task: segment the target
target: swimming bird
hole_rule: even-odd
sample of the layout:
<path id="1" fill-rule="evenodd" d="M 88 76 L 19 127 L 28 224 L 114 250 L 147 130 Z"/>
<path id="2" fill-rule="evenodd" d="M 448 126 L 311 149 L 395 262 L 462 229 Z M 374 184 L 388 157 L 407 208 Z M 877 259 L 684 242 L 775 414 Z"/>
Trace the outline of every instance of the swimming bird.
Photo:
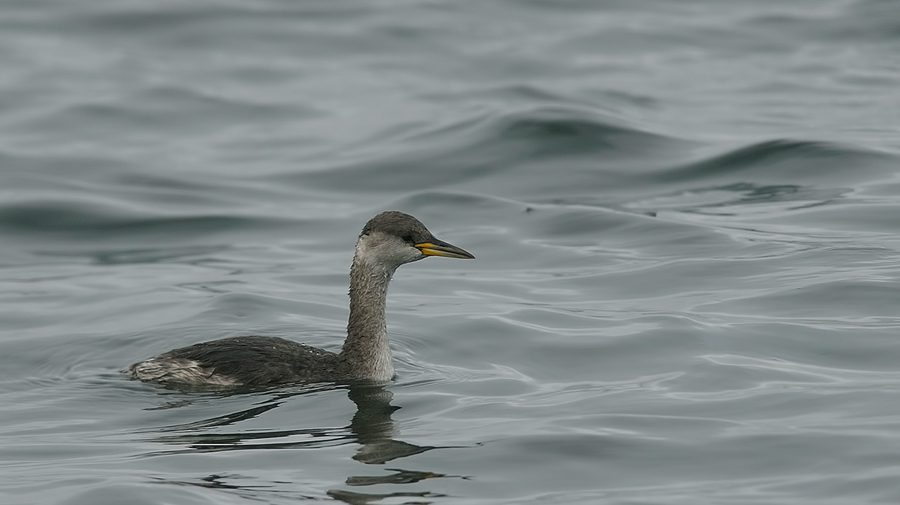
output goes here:
<path id="1" fill-rule="evenodd" d="M 386 211 L 375 216 L 367 222 L 358 238 L 350 272 L 350 311 L 346 337 L 341 352 L 335 353 L 278 337 L 250 336 L 235 337 L 205 342 L 173 350 L 130 366 L 124 372 L 129 378 L 170 385 L 265 386 L 284 384 L 322 382 L 390 381 L 395 375 L 387 332 L 385 314 L 387 287 L 398 266 L 433 256 L 466 259 L 474 259 L 473 255 L 460 248 L 438 239 L 415 217 L 398 211 Z"/>

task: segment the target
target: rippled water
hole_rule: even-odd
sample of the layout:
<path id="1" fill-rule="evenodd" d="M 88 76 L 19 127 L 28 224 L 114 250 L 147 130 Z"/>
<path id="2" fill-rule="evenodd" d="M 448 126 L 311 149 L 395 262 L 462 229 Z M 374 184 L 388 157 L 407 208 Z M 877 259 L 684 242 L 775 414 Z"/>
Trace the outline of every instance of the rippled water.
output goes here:
<path id="1" fill-rule="evenodd" d="M 891 0 L 599 2 L 388 0 L 159 2 L 27 0 L 0 4 L 0 474 L 3 504 L 236 504 L 336 500 L 348 503 L 667 503 L 900 503 L 900 140 L 900 8 Z M 157 388 L 123 379 L 121 367 L 172 348 L 214 338 L 252 333 L 289 337 L 336 351 L 345 327 L 347 272 L 356 235 L 367 218 L 387 208 L 419 216 L 438 236 L 475 253 L 477 261 L 429 260 L 400 268 L 390 291 L 388 314 L 398 378 L 385 388 L 299 387 L 250 392 L 191 393 Z"/>

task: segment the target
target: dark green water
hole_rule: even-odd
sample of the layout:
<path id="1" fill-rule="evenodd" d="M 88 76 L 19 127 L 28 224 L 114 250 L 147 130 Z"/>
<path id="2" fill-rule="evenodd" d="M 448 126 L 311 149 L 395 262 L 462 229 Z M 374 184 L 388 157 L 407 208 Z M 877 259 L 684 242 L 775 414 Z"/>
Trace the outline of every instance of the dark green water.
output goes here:
<path id="1" fill-rule="evenodd" d="M 842 504 L 900 503 L 900 4 L 885 0 L 716 2 L 450 1 L 229 1 L 163 2 L 27 0 L 0 3 L 0 500 L 4 505 L 237 504 L 338 500 L 348 503 L 523 504 Z M 336 351 L 346 325 L 347 273 L 355 239 L 366 219 L 387 208 L 418 216 L 435 234 L 476 254 L 477 261 L 429 260 L 400 268 L 391 287 L 388 315 L 398 379 L 384 388 L 350 390 L 325 386 L 217 394 L 168 391 L 125 380 L 117 370 L 167 349 L 242 333 L 283 336 Z"/>

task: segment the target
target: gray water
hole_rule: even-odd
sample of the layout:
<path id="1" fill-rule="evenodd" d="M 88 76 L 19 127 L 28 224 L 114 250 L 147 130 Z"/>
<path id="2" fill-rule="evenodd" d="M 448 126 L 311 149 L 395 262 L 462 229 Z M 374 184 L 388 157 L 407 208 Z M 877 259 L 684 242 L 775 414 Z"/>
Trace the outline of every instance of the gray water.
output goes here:
<path id="1" fill-rule="evenodd" d="M 843 504 L 900 503 L 900 4 L 892 0 L 652 1 L 203 0 L 188 2 L 13 0 L 0 3 L 0 503 L 7 504 L 285 504 L 311 500 L 390 504 Z M 347 315 L 347 274 L 356 236 L 368 217 L 389 208 L 416 215 L 439 237 L 475 253 L 477 261 L 431 259 L 400 268 L 390 289 L 388 315 L 398 378 L 382 389 L 316 385 L 257 391 L 188 392 L 158 388 L 124 379 L 121 367 L 172 348 L 243 333 L 279 336 L 339 350 Z"/>

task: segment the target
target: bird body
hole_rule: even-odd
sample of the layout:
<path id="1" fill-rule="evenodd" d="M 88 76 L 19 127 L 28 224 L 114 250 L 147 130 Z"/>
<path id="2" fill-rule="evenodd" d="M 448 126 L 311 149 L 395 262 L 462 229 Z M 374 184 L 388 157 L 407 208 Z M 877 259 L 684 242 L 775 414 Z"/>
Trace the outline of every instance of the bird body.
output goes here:
<path id="1" fill-rule="evenodd" d="M 350 311 L 345 342 L 339 354 L 276 337 L 255 336 L 235 337 L 200 343 L 173 350 L 130 366 L 124 371 L 130 378 L 169 385 L 261 386 L 296 383 L 363 381 L 388 381 L 395 375 L 386 324 L 385 310 L 388 285 L 398 266 L 432 256 L 475 258 L 469 252 L 435 238 L 415 217 L 396 211 L 386 211 L 372 218 L 364 227 L 357 242 L 350 272 Z"/>

